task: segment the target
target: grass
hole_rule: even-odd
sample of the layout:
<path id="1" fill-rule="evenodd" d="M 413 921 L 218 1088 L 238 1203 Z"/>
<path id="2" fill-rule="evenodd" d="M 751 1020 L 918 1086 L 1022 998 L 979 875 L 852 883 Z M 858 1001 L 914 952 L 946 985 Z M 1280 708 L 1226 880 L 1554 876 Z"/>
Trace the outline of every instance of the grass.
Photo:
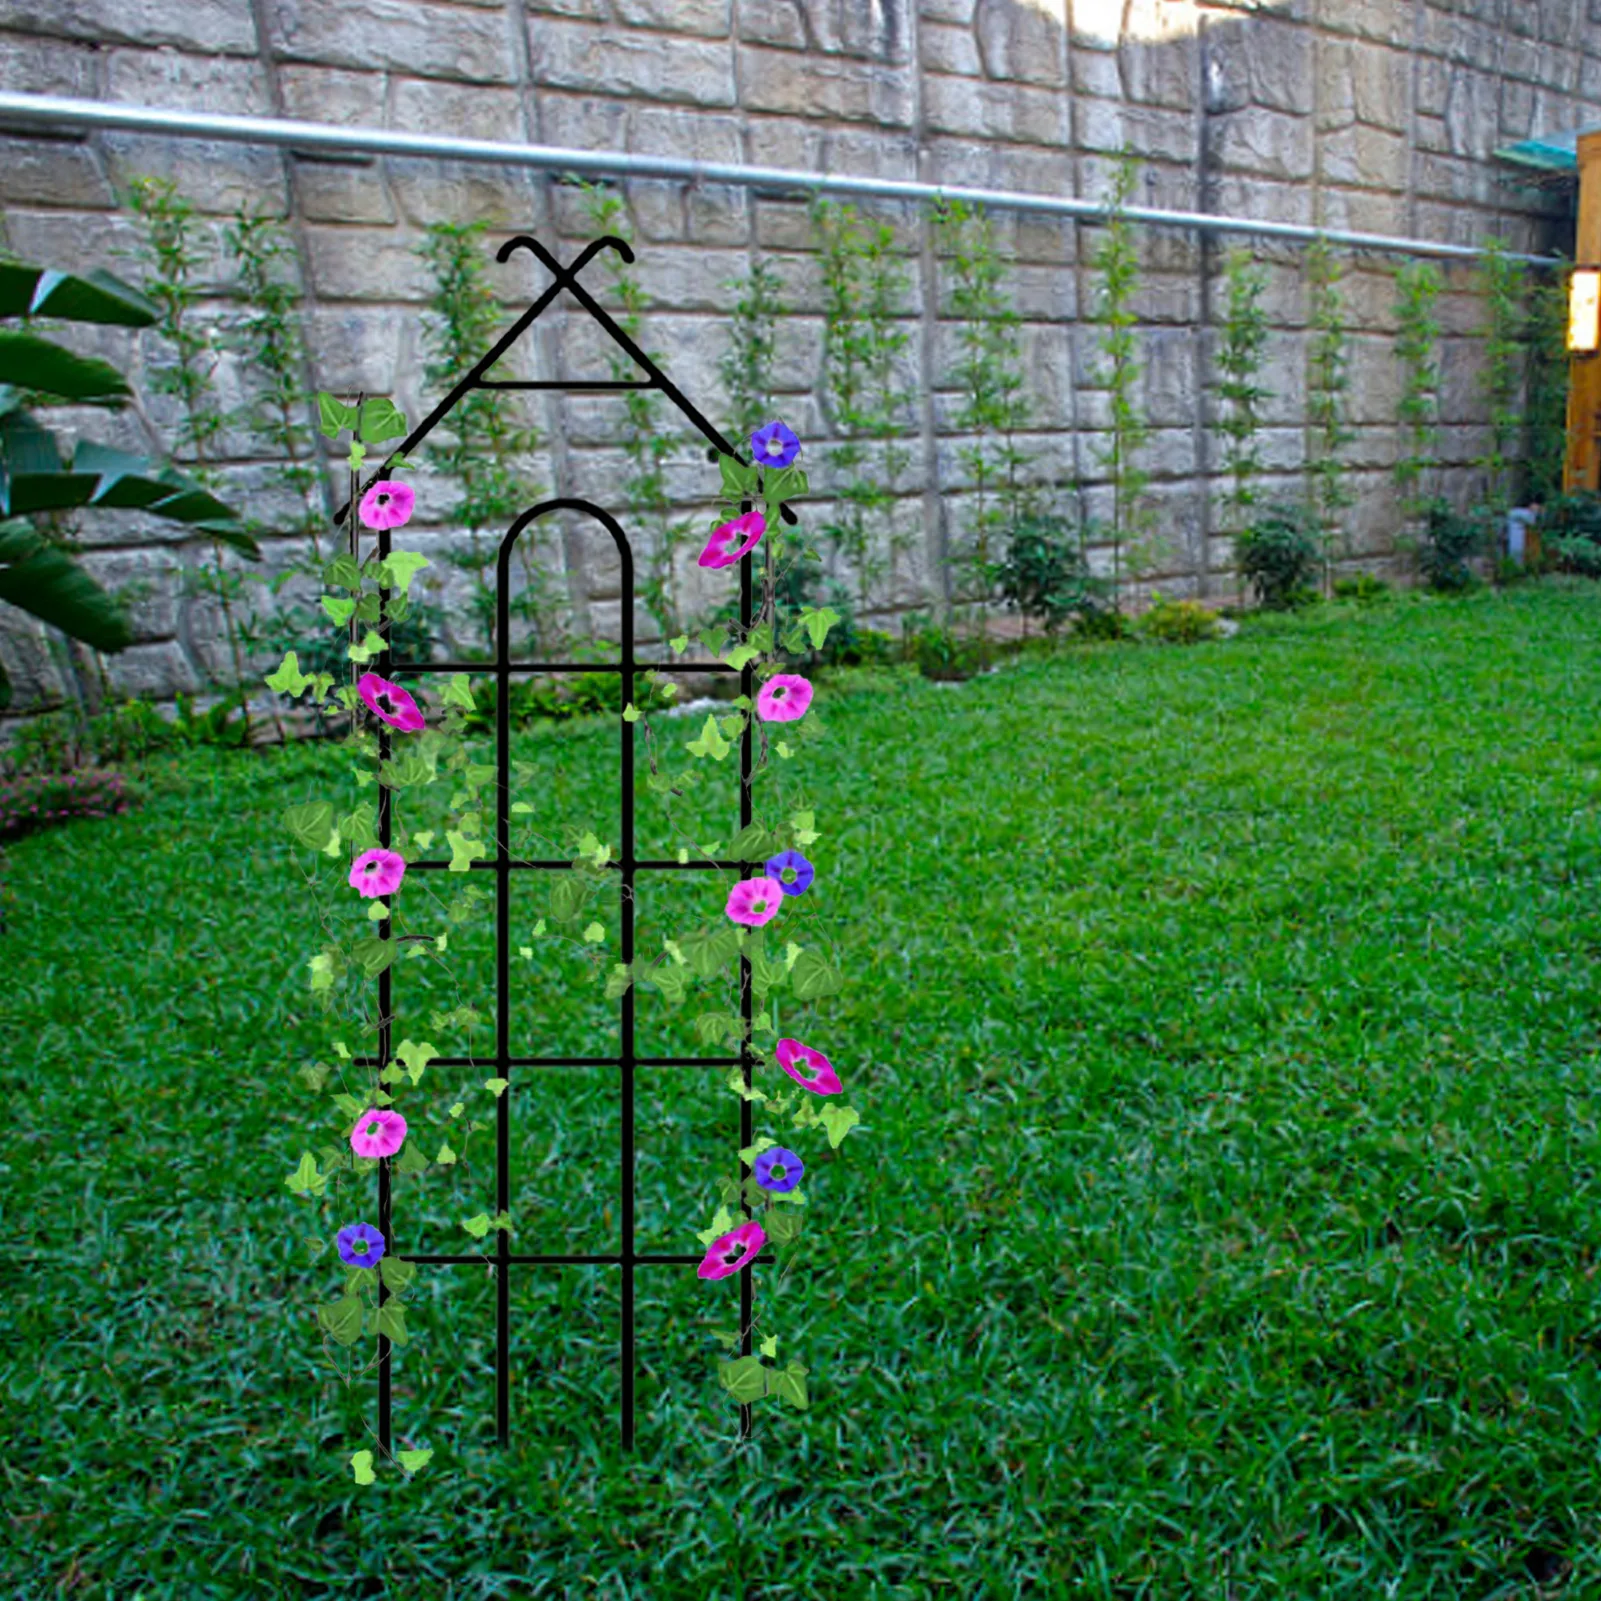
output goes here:
<path id="1" fill-rule="evenodd" d="M 639 1453 L 617 1450 L 617 1286 L 593 1269 L 525 1270 L 513 1280 L 513 1446 L 493 1446 L 493 1285 L 474 1269 L 422 1269 L 411 1344 L 395 1354 L 397 1444 L 436 1449 L 419 1478 L 354 1487 L 347 1462 L 377 1414 L 375 1378 L 346 1393 L 326 1368 L 311 1309 L 337 1292 L 338 1271 L 306 1265 L 312 1208 L 283 1188 L 301 1150 L 337 1139 L 339 1121 L 295 1076 L 336 1035 L 305 987 L 316 927 L 280 811 L 295 799 L 354 795 L 330 750 L 189 756 L 140 813 L 64 826 L 14 846 L 0 1023 L 8 1114 L 0 1176 L 0 1356 L 5 1434 L 0 1593 L 28 1597 L 619 1596 L 661 1598 L 950 1596 L 1500 1598 L 1601 1593 L 1597 1137 L 1601 591 L 1553 580 L 1496 594 L 1251 620 L 1236 639 L 1195 649 L 1094 646 L 951 688 L 882 672 L 818 701 L 830 734 L 812 760 L 818 887 L 852 982 L 795 1027 L 828 1051 L 865 1116 L 834 1159 L 808 1145 L 811 1254 L 767 1312 L 781 1348 L 811 1368 L 811 1411 L 759 1405 L 756 1440 L 740 1448 L 707 1333 L 736 1307 L 735 1290 L 672 1268 L 641 1276 Z M 577 1072 L 513 1084 L 516 1242 L 616 1239 L 617 1119 L 601 1081 Z M 733 1149 L 738 1103 L 709 1076 L 641 1077 L 640 1226 L 653 1248 L 691 1249 L 713 1206 L 709 1162 Z M 609 722 L 530 735 L 521 754 L 550 778 L 525 792 L 550 814 L 603 823 L 616 739 Z M 397 1181 L 396 1224 L 420 1251 L 493 1202 L 491 1147 L 450 1173 Z M 551 993 L 559 968 L 531 966 L 513 1050 L 596 1039 L 608 1009 Z M 460 932 L 460 992 L 488 1006 L 486 948 Z M 314 1219 L 321 1234 L 377 1210 L 370 1178 Z M 642 949 L 684 910 L 645 904 Z M 430 1129 L 453 1086 L 415 1096 Z"/>

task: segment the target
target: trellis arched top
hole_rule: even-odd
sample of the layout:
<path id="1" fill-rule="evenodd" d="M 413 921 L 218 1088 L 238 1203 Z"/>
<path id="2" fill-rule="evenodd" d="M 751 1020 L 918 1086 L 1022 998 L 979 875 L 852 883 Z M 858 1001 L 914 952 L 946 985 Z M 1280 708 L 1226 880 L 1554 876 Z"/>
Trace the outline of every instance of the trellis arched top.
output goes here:
<path id="1" fill-rule="evenodd" d="M 409 454 L 445 419 L 464 396 L 475 389 L 494 391 L 622 391 L 652 389 L 662 392 L 708 442 L 708 460 L 724 454 L 745 463 L 745 459 L 617 323 L 578 279 L 583 270 L 603 249 L 612 248 L 630 265 L 636 259 L 629 243 L 610 234 L 588 244 L 570 266 L 563 266 L 541 242 L 529 235 L 517 235 L 505 241 L 496 253 L 497 262 L 504 265 L 518 249 L 532 252 L 552 275 L 553 282 L 388 456 L 361 488 L 361 494 L 382 478 L 395 457 Z M 638 379 L 490 379 L 485 376 L 564 290 L 568 291 L 646 376 Z M 783 520 L 793 525 L 798 519 L 787 503 L 782 509 Z M 343 525 L 350 508 L 347 500 L 336 515 L 336 524 Z"/>

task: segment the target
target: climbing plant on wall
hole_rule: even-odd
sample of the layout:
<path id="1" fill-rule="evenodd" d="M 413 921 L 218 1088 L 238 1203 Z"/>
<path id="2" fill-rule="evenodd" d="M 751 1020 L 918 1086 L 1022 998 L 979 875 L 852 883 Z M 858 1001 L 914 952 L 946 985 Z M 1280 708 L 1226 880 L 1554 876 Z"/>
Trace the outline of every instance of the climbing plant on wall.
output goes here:
<path id="1" fill-rule="evenodd" d="M 1531 283 L 1525 328 L 1528 356 L 1528 385 L 1525 411 L 1520 498 L 1523 504 L 1547 504 L 1561 492 L 1566 444 L 1566 419 L 1570 362 L 1566 351 L 1567 273 L 1562 270 L 1536 275 Z"/>
<path id="2" fill-rule="evenodd" d="M 1337 546 L 1341 555 L 1350 555 L 1350 541 L 1343 515 L 1356 501 L 1349 487 L 1343 453 L 1355 437 L 1347 421 L 1349 342 L 1340 272 L 1328 242 L 1320 237 L 1309 246 L 1303 261 L 1309 286 L 1306 442 L 1307 500 L 1319 526 L 1325 593 L 1329 593 L 1333 555 Z"/>
<path id="3" fill-rule="evenodd" d="M 1442 283 L 1438 269 L 1427 261 L 1409 261 L 1400 265 L 1395 273 L 1397 329 L 1394 348 L 1401 368 L 1402 382 L 1397 419 L 1403 434 L 1402 449 L 1393 470 L 1404 518 L 1409 522 L 1424 516 L 1437 465 L 1438 417 L 1440 377 L 1438 349 L 1440 330 L 1435 308 Z"/>
<path id="4" fill-rule="evenodd" d="M 894 256 L 895 233 L 890 223 L 864 221 L 853 207 L 817 199 L 810 215 L 819 240 L 824 289 L 824 388 L 832 421 L 843 442 L 828 452 L 828 460 L 838 477 L 839 508 L 822 531 L 855 572 L 860 612 L 870 609 L 875 589 L 893 572 L 894 561 L 910 547 L 911 534 L 893 528 L 894 482 L 911 458 L 899 443 L 910 396 L 894 389 L 894 363 L 910 338 L 895 316 L 907 288 L 907 275 Z"/>
<path id="5" fill-rule="evenodd" d="M 1247 531 L 1257 499 L 1256 483 L 1261 467 L 1258 440 L 1262 404 L 1273 396 L 1261 383 L 1267 328 L 1262 301 L 1267 273 L 1243 250 L 1233 250 L 1225 260 L 1226 309 L 1215 361 L 1220 375 L 1215 387 L 1223 408 L 1216 425 L 1223 439 L 1223 467 L 1229 481 L 1223 496 L 1227 530 L 1237 539 Z"/>
<path id="6" fill-rule="evenodd" d="M 1526 273 L 1521 263 L 1509 258 L 1504 240 L 1492 239 L 1479 264 L 1478 276 L 1484 311 L 1482 328 L 1483 356 L 1480 385 L 1490 413 L 1486 449 L 1474 464 L 1484 475 L 1485 506 L 1499 523 L 1511 505 L 1517 467 L 1513 457 L 1523 421 L 1525 376 Z"/>

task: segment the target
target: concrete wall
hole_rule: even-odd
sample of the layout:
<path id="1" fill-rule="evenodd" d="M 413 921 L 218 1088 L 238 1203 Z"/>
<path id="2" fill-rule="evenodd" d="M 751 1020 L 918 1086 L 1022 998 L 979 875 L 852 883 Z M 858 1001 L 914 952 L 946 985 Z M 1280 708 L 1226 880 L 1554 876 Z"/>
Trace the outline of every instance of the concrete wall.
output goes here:
<path id="1" fill-rule="evenodd" d="M 1473 243 L 1497 233 L 1524 249 L 1571 248 L 1571 199 L 1525 187 L 1490 152 L 1512 140 L 1601 119 L 1600 0 L 1041 0 L 125 0 L 0 0 L 0 87 L 119 101 L 1102 197 L 1124 141 L 1145 157 L 1142 202 Z M 211 244 L 242 199 L 287 214 L 298 251 L 317 387 L 392 393 L 415 419 L 435 397 L 420 392 L 426 270 L 412 253 L 429 221 L 486 217 L 501 234 L 529 229 L 568 258 L 589 232 L 575 191 L 530 173 L 401 159 L 308 160 L 274 150 L 107 133 L 76 138 L 0 135 L 0 193 L 8 242 L 25 260 L 128 272 L 132 227 L 117 198 L 135 174 L 169 175 L 207 215 Z M 822 283 L 802 201 L 644 180 L 626 186 L 641 279 L 653 299 L 647 338 L 679 385 L 720 422 L 724 282 L 760 256 L 782 274 L 786 303 L 778 410 L 802 436 L 821 497 L 805 513 L 813 528 L 826 518 L 828 419 L 821 405 Z M 1175 556 L 1151 583 L 1168 593 L 1231 599 L 1228 541 L 1215 533 L 1218 443 L 1207 428 L 1221 249 L 1182 232 L 1145 231 L 1139 292 L 1145 403 L 1155 428 L 1145 460 Z M 1026 442 L 1092 516 L 1106 507 L 1093 452 L 1108 409 L 1095 380 L 1093 227 L 998 214 L 1040 428 Z M 913 207 L 889 205 L 910 269 L 907 435 L 913 450 L 896 518 L 914 539 L 894 600 L 903 607 L 940 588 L 942 554 L 964 516 L 948 291 Z M 177 566 L 204 553 L 155 521 L 84 517 L 85 565 L 108 584 L 149 581 L 133 613 L 142 642 L 109 662 L 113 685 L 164 699 L 225 664 L 214 602 L 178 593 Z M 1398 521 L 1388 470 L 1397 452 L 1392 257 L 1345 257 L 1352 326 L 1356 567 L 1387 571 Z M 1294 491 L 1303 454 L 1305 288 L 1299 247 L 1254 245 L 1269 271 L 1268 460 L 1278 485 Z M 535 482 L 620 508 L 619 402 L 547 395 L 529 407 L 548 444 L 527 466 Z M 1476 391 L 1478 304 L 1470 267 L 1446 267 L 1444 441 L 1450 489 L 1465 499 L 1487 409 Z M 24 707 L 74 693 L 74 675 L 17 612 L 0 607 L 0 651 Z M 603 373 L 591 325 L 562 302 L 527 340 L 520 370 L 541 376 Z M 615 570 L 590 540 L 549 541 L 583 628 L 616 628 Z M 61 426 L 143 450 L 171 436 L 172 402 L 151 395 L 141 416 L 60 415 Z M 273 472 L 236 438 L 229 493 L 259 512 L 274 505 Z M 408 543 L 436 552 L 454 491 L 425 473 Z M 116 330 L 85 340 L 139 375 L 157 341 Z M 710 485 L 704 456 L 687 444 L 671 461 L 672 481 L 687 506 Z M 525 256 L 501 273 L 509 318 L 545 280 Z M 234 402 L 251 380 L 225 359 L 218 384 Z M 685 599 L 715 599 L 688 553 Z"/>

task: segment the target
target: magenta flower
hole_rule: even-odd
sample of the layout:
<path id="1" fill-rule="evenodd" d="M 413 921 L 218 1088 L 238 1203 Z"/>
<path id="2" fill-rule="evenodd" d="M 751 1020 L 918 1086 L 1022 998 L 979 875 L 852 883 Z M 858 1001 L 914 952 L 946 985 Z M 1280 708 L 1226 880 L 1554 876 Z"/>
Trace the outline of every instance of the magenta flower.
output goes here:
<path id="1" fill-rule="evenodd" d="M 721 1279 L 736 1273 L 754 1259 L 766 1241 L 765 1231 L 758 1221 L 751 1220 L 713 1242 L 698 1270 L 698 1276 L 707 1279 Z"/>
<path id="2" fill-rule="evenodd" d="M 368 897 L 383 897 L 392 894 L 401 884 L 405 871 L 405 860 L 399 853 L 381 848 L 373 848 L 358 856 L 351 867 L 349 884 L 361 894 Z"/>
<path id="3" fill-rule="evenodd" d="M 405 525 L 411 517 L 415 500 L 415 490 L 401 481 L 379 480 L 371 486 L 360 502 L 359 515 L 364 526 L 374 530 L 392 529 Z"/>
<path id="4" fill-rule="evenodd" d="M 356 1267 L 373 1267 L 385 1253 L 385 1245 L 382 1235 L 375 1229 L 364 1223 L 341 1229 L 336 1238 L 336 1245 L 341 1259 L 348 1265 Z"/>
<path id="5" fill-rule="evenodd" d="M 425 719 L 411 695 L 398 685 L 382 678 L 375 673 L 369 672 L 361 677 L 357 685 L 358 694 L 371 711 L 382 721 L 403 731 L 421 731 L 425 726 Z"/>
<path id="6" fill-rule="evenodd" d="M 751 927 L 762 927 L 775 916 L 784 897 L 782 887 L 776 880 L 765 876 L 739 882 L 730 893 L 726 907 L 727 915 L 735 922 Z"/>
<path id="7" fill-rule="evenodd" d="M 777 1042 L 775 1053 L 778 1064 L 789 1076 L 804 1087 L 818 1094 L 829 1095 L 840 1093 L 842 1086 L 827 1057 L 792 1038 L 784 1038 Z"/>
<path id="8" fill-rule="evenodd" d="M 350 1137 L 351 1146 L 357 1156 L 367 1158 L 381 1158 L 393 1156 L 400 1148 L 406 1137 L 407 1127 L 404 1117 L 400 1113 L 387 1109 L 371 1109 L 362 1115 Z"/>
<path id="9" fill-rule="evenodd" d="M 755 547 L 765 533 L 765 519 L 760 512 L 751 511 L 715 530 L 697 561 L 702 568 L 721 568 L 733 564 Z"/>
<path id="10" fill-rule="evenodd" d="M 751 439 L 753 458 L 758 465 L 779 468 L 789 467 L 801 447 L 797 436 L 781 421 L 773 421 L 753 433 Z"/>
<path id="11" fill-rule="evenodd" d="M 768 680 L 759 693 L 757 699 L 757 713 L 763 720 L 771 722 L 787 722 L 797 720 L 804 715 L 810 705 L 813 693 L 812 685 L 803 677 L 791 674 L 778 674 Z"/>

